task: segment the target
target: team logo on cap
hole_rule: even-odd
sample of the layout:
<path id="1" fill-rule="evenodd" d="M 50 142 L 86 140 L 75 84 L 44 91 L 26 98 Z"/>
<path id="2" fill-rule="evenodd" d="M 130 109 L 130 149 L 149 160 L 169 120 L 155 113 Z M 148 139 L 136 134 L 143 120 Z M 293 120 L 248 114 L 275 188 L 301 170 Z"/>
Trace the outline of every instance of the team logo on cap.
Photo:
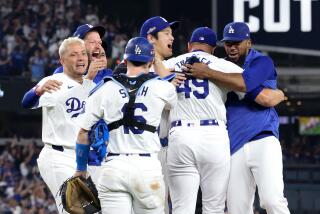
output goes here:
<path id="1" fill-rule="evenodd" d="M 199 37 L 199 41 L 200 40 L 202 41 L 206 39 L 203 37 Z"/>
<path id="2" fill-rule="evenodd" d="M 232 33 L 233 35 L 234 31 L 234 28 L 231 26 L 229 26 L 229 28 L 228 33 Z"/>
<path id="3" fill-rule="evenodd" d="M 137 45 L 135 45 L 135 54 L 139 54 L 140 55 L 141 54 L 141 50 L 139 46 Z"/>
<path id="4" fill-rule="evenodd" d="M 92 26 L 94 25 L 88 24 L 86 25 L 90 28 L 94 27 Z"/>
<path id="5" fill-rule="evenodd" d="M 153 32 L 155 29 L 156 31 L 156 27 L 151 27 L 153 28 L 149 28 L 149 31 L 148 29 L 147 34 L 149 34 Z"/>

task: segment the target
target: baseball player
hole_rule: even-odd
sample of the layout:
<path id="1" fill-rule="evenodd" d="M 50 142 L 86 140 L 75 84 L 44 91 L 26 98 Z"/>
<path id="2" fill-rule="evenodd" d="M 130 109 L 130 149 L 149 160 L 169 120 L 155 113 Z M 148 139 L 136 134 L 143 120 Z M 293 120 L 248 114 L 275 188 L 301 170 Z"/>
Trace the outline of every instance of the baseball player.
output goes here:
<path id="1" fill-rule="evenodd" d="M 105 52 L 101 45 L 102 41 L 101 39 L 105 33 L 105 29 L 101 26 L 93 26 L 88 24 L 84 24 L 79 26 L 74 33 L 73 36 L 83 39 L 84 41 L 89 61 L 88 71 L 86 73 L 86 78 L 92 80 L 97 84 L 104 76 L 108 76 L 112 74 L 112 70 L 105 68 L 107 64 L 107 59 L 105 55 Z M 42 85 L 37 85 L 28 91 L 24 96 L 22 101 L 22 105 L 26 108 L 34 108 L 39 102 L 40 96 L 46 92 L 51 93 L 54 91 L 59 90 L 62 82 L 51 78 L 41 84 Z M 101 161 L 102 157 L 93 150 L 97 150 L 97 148 L 91 150 L 90 155 L 89 168 L 90 174 L 94 182 L 97 183 L 97 179 L 99 176 L 99 166 L 101 165 Z M 55 70 L 54 74 L 58 74 L 63 72 L 63 65 Z"/>
<path id="2" fill-rule="evenodd" d="M 107 63 L 107 58 L 102 55 L 104 55 L 104 51 L 101 45 L 102 41 L 101 39 L 105 33 L 105 28 L 101 26 L 93 26 L 89 24 L 79 25 L 73 35 L 74 36 L 84 40 L 89 59 L 89 65 L 87 74 L 87 78 L 92 80 L 97 83 L 105 76 L 112 75 L 112 69 L 106 69 Z M 54 80 L 49 80 L 40 87 L 36 86 L 31 89 L 27 91 L 22 100 L 22 106 L 26 108 L 31 108 L 36 105 L 41 95 L 46 92 L 50 92 L 60 89 L 61 82 Z M 54 71 L 54 74 L 63 72 L 63 65 Z"/>
<path id="3" fill-rule="evenodd" d="M 252 48 L 249 28 L 245 23 L 239 22 L 234 22 L 226 25 L 223 34 L 223 40 L 225 49 L 229 60 L 243 67 L 244 71 L 243 74 L 227 74 L 215 71 L 202 64 L 198 63 L 186 67 L 197 77 L 206 78 L 230 88 L 234 88 L 246 92 L 244 99 L 240 99 L 236 94 L 230 93 L 226 102 L 227 109 L 228 127 L 231 149 L 231 169 L 227 199 L 228 213 L 233 214 L 240 214 L 253 213 L 253 206 L 255 191 L 257 185 L 261 207 L 265 208 L 268 214 L 286 214 L 290 213 L 287 206 L 287 201 L 283 194 L 282 156 L 281 147 L 278 139 L 279 135 L 278 127 L 279 123 L 277 113 L 273 107 L 284 100 L 284 93 L 280 90 L 276 89 L 276 79 L 277 75 L 272 60 L 268 57 L 263 55 Z"/>
<path id="4" fill-rule="evenodd" d="M 154 56 L 153 46 L 144 38 L 137 37 L 130 40 L 126 46 L 124 58 L 127 65 L 127 74 L 122 74 L 109 78 L 104 78 L 104 84 L 101 84 L 89 97 L 86 104 L 85 112 L 79 122 L 81 128 L 78 135 L 78 140 L 76 148 L 77 160 L 77 171 L 75 175 L 86 175 L 87 162 L 89 146 L 87 136 L 88 131 L 101 117 L 107 123 L 110 131 L 110 135 L 108 147 L 109 152 L 106 159 L 102 166 L 102 172 L 99 180 L 98 189 L 103 213 L 114 214 L 122 214 L 131 213 L 132 207 L 135 213 L 164 213 L 164 185 L 163 176 L 161 170 L 161 165 L 157 157 L 157 153 L 160 148 L 160 144 L 158 135 L 156 131 L 159 125 L 161 114 L 164 109 L 170 109 L 175 105 L 177 98 L 174 86 L 167 81 L 162 80 L 157 76 L 149 72 L 153 62 Z"/>
<path id="5" fill-rule="evenodd" d="M 177 21 L 169 22 L 164 18 L 160 16 L 156 16 L 148 19 L 144 22 L 140 29 L 140 36 L 146 38 L 154 46 L 155 50 L 155 62 L 151 68 L 151 72 L 155 72 L 162 77 L 164 77 L 170 74 L 168 70 L 163 66 L 162 62 L 164 59 L 172 56 L 172 51 L 174 38 L 172 33 L 179 27 L 180 22 Z M 169 115 L 169 111 L 164 111 L 161 118 L 160 126 L 159 131 L 160 141 L 162 146 L 159 153 L 159 158 L 161 162 L 165 182 L 166 186 L 165 190 L 166 192 L 166 199 L 168 199 L 168 190 L 166 171 L 166 151 L 168 143 L 167 137 L 168 133 L 168 122 L 167 120 Z M 114 69 L 114 74 L 126 73 L 126 66 L 123 62 Z M 178 76 L 175 81 L 171 81 L 175 84 L 180 84 L 185 78 L 182 76 Z M 169 210 L 168 200 L 165 200 L 165 213 L 168 214 Z"/>
<path id="6" fill-rule="evenodd" d="M 61 82 L 60 89 L 51 93 L 45 92 L 40 98 L 38 103 L 34 108 L 42 108 L 43 116 L 42 139 L 44 146 L 37 161 L 40 173 L 44 181 L 48 186 L 55 199 L 59 212 L 62 213 L 61 200 L 58 192 L 59 188 L 63 182 L 72 176 L 76 167 L 75 156 L 75 145 L 77 134 L 79 129 L 75 124 L 74 120 L 78 115 L 84 111 L 85 101 L 90 91 L 94 88 L 95 84 L 92 80 L 87 79 L 83 77 L 86 71 L 88 64 L 88 57 L 83 40 L 73 37 L 63 40 L 59 48 L 60 61 L 63 67 L 63 73 L 61 73 L 46 77 L 38 83 L 39 87 L 48 80 L 55 80 Z"/>
<path id="7" fill-rule="evenodd" d="M 230 166 L 230 155 L 229 140 L 226 125 L 226 114 L 225 103 L 228 90 L 217 85 L 205 79 L 202 80 L 189 77 L 180 87 L 177 87 L 178 98 L 178 102 L 176 107 L 170 111 L 170 118 L 171 128 L 169 134 L 169 142 L 167 154 L 168 176 L 170 193 L 174 214 L 190 214 L 195 212 L 197 193 L 200 185 L 202 192 L 203 213 L 224 213 L 227 188 Z M 206 64 L 211 68 L 222 71 L 235 72 L 241 73 L 242 69 L 238 66 L 226 60 L 215 57 L 212 54 L 216 46 L 216 35 L 214 31 L 207 27 L 201 27 L 194 30 L 188 44 L 189 53 L 184 54 L 165 62 L 166 67 L 173 68 L 177 71 L 182 71 L 183 65 L 193 57 Z"/>

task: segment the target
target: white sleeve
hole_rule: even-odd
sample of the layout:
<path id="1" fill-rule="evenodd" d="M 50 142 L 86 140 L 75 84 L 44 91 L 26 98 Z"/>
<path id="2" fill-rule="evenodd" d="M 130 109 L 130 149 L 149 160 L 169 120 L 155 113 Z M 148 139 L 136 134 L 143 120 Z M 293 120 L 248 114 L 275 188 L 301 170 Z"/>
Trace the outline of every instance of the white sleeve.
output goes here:
<path id="1" fill-rule="evenodd" d="M 217 59 L 219 60 L 215 63 L 213 63 L 209 64 L 209 67 L 215 70 L 218 70 L 224 73 L 242 73 L 243 71 L 243 69 L 237 65 L 231 62 L 224 59 Z"/>
<path id="2" fill-rule="evenodd" d="M 39 108 L 40 107 L 52 107 L 56 106 L 57 102 L 57 95 L 59 92 L 57 91 L 55 91 L 51 93 L 46 92 L 42 95 L 41 95 L 39 99 L 39 103 L 37 107 Z"/>
<path id="3" fill-rule="evenodd" d="M 175 59 L 177 58 L 171 58 L 167 60 L 164 60 L 163 62 L 164 66 L 168 69 L 174 69 L 175 67 Z"/>
<path id="4" fill-rule="evenodd" d="M 86 130 L 90 130 L 93 125 L 98 122 L 99 119 L 103 118 L 104 111 L 104 107 L 103 105 L 104 101 L 103 97 L 103 91 L 105 90 L 100 90 L 103 88 L 100 88 L 100 89 L 96 91 L 90 96 L 88 98 L 86 102 L 85 108 L 85 112 L 83 114 L 79 115 L 79 119 L 77 121 L 78 126 Z"/>
<path id="5" fill-rule="evenodd" d="M 168 82 L 166 82 L 165 86 L 167 90 L 167 95 L 166 93 L 167 98 L 167 102 L 165 106 L 165 109 L 169 110 L 173 108 L 176 105 L 177 101 L 177 94 L 176 89 L 174 85 Z"/>
<path id="6" fill-rule="evenodd" d="M 61 90 L 62 89 L 58 89 L 60 90 L 54 91 L 51 93 L 46 92 L 42 95 L 41 95 L 39 99 L 39 103 L 37 107 L 36 105 L 36 108 L 45 107 L 54 107 L 57 103 L 57 97 Z M 49 80 L 51 79 L 55 79 L 52 75 L 47 77 L 46 77 L 41 80 L 40 81 L 37 85 L 37 86 L 41 86 Z"/>

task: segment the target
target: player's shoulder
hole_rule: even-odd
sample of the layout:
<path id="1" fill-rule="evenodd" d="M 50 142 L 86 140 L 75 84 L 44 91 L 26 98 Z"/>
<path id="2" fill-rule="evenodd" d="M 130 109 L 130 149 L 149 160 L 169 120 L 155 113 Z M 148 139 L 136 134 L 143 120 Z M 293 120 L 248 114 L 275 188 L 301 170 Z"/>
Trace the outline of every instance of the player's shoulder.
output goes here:
<path id="1" fill-rule="evenodd" d="M 105 87 L 109 84 L 113 82 L 116 82 L 114 78 L 112 77 L 114 76 L 109 75 L 111 76 L 104 76 L 101 81 L 100 80 L 90 92 L 89 95 L 90 96 L 100 90 Z"/>
<path id="2" fill-rule="evenodd" d="M 41 85 L 48 81 L 49 80 L 56 80 L 61 81 L 63 79 L 62 75 L 63 77 L 62 73 L 58 73 L 56 74 L 47 76 L 43 78 L 39 81 L 37 85 Z"/>
<path id="3" fill-rule="evenodd" d="M 274 64 L 272 59 L 271 57 L 264 54 L 254 49 L 250 49 L 250 51 L 247 57 L 249 57 L 249 60 L 250 58 L 252 62 L 255 61 L 253 62 L 258 62 L 268 65 L 272 65 Z"/>
<path id="4" fill-rule="evenodd" d="M 213 66 L 214 68 L 226 73 L 242 73 L 244 69 L 234 63 L 223 58 L 219 58 L 214 56 L 214 63 L 210 63 L 212 64 L 209 66 Z M 214 67 L 215 65 L 216 67 Z"/>

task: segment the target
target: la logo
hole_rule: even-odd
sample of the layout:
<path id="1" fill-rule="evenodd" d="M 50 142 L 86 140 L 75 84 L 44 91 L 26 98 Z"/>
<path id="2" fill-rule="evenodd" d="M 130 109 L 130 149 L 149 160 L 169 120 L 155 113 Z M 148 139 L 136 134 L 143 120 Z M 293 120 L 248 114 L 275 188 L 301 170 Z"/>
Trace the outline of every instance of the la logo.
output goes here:
<path id="1" fill-rule="evenodd" d="M 229 33 L 234 33 L 234 28 L 233 30 L 232 26 L 229 26 L 228 34 Z"/>
<path id="2" fill-rule="evenodd" d="M 135 54 L 141 54 L 141 50 L 139 46 L 137 45 L 135 45 Z"/>

